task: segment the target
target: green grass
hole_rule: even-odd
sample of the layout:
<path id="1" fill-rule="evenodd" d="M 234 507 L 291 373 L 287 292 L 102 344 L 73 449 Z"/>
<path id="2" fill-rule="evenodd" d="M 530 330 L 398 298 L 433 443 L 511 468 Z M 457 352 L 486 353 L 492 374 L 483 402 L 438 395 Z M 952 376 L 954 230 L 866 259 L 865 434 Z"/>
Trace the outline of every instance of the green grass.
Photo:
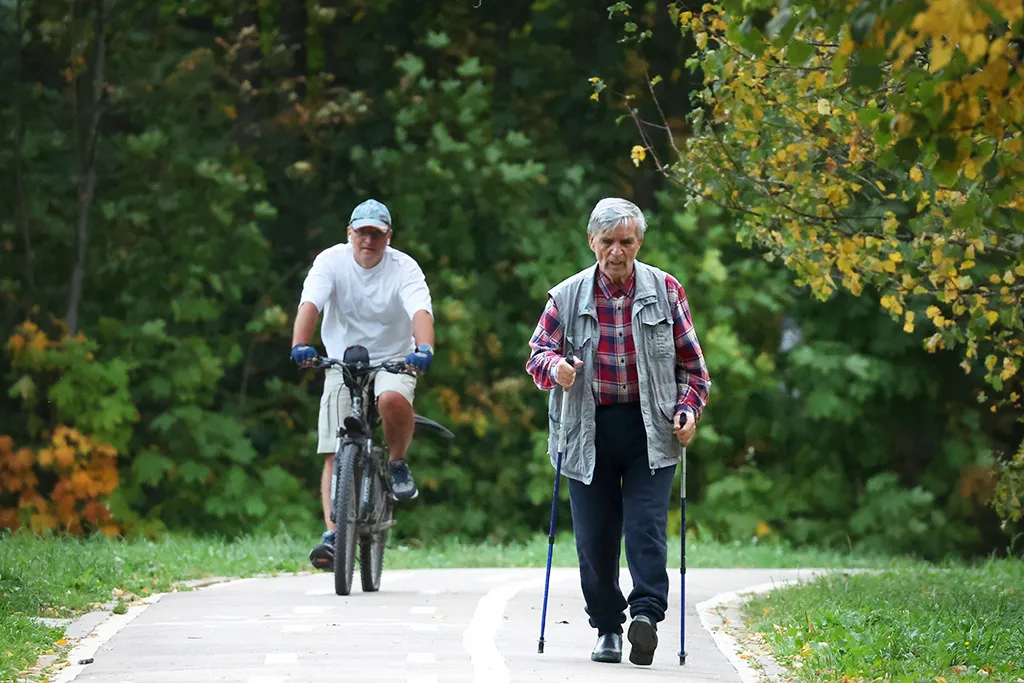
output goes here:
<path id="1" fill-rule="evenodd" d="M 42 625 L 23 615 L 9 614 L 4 609 L 0 614 L 0 681 L 15 681 L 20 671 L 36 661 L 38 656 L 55 647 L 55 642 L 63 636 L 63 630 Z"/>
<path id="2" fill-rule="evenodd" d="M 796 549 L 784 546 L 741 542 L 727 543 L 691 538 L 687 538 L 687 568 L 743 567 L 748 568 L 788 568 L 803 567 L 826 568 L 874 568 L 913 565 L 913 560 L 886 556 L 859 555 L 810 548 Z M 384 561 L 389 568 L 502 567 L 545 567 L 548 543 L 546 536 L 537 536 L 527 544 L 481 545 L 466 545 L 453 538 L 448 538 L 433 546 L 421 548 L 397 548 L 389 551 Z M 574 541 L 571 534 L 560 534 L 556 539 L 552 565 L 560 567 L 578 567 Z M 670 567 L 678 568 L 680 560 L 680 541 L 676 538 L 669 541 L 668 562 Z M 624 551 L 620 557 L 621 565 L 626 567 Z"/>
<path id="3" fill-rule="evenodd" d="M 112 541 L 99 537 L 81 540 L 36 537 L 25 533 L 0 537 L 0 680 L 12 680 L 11 674 L 33 663 L 37 655 L 53 648 L 62 632 L 37 625 L 28 617 L 70 618 L 113 601 L 116 590 L 128 600 L 170 590 L 180 581 L 219 576 L 246 576 L 309 571 L 308 553 L 318 534 L 300 537 L 285 535 L 239 539 L 228 542 L 217 538 L 169 535 L 157 541 Z M 547 536 L 538 535 L 529 543 L 467 544 L 450 537 L 423 548 L 397 544 L 385 555 L 385 566 L 392 569 L 470 567 L 544 567 L 547 558 Z M 875 567 L 912 564 L 908 561 L 813 550 L 798 550 L 752 543 L 723 544 L 692 539 L 687 544 L 687 567 Z M 565 567 L 578 566 L 571 534 L 561 534 L 556 541 L 553 564 Z M 679 540 L 674 538 L 669 549 L 670 566 L 679 567 Z"/>
<path id="4" fill-rule="evenodd" d="M 826 577 L 810 583 L 779 590 L 748 602 L 745 609 L 748 627 L 763 634 L 776 659 L 802 681 L 851 681 L 869 680 L 904 681 L 1017 681 L 1024 676 L 1024 563 L 1013 560 L 993 560 L 978 566 L 906 567 L 878 573 Z"/>

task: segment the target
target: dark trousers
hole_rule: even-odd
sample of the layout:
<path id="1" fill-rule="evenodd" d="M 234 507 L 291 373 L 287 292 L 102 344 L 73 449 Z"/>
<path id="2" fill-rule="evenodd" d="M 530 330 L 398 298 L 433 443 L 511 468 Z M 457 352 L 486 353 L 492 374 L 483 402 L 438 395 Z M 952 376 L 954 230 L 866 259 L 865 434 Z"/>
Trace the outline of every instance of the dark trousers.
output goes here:
<path id="1" fill-rule="evenodd" d="M 657 623 L 664 619 L 667 606 L 669 583 L 667 571 L 667 514 L 675 470 L 674 466 L 650 470 L 646 434 L 639 403 L 598 406 L 596 417 L 596 464 L 592 483 L 588 485 L 569 479 L 572 518 L 581 576 L 581 583 L 590 624 L 600 633 L 621 632 L 628 603 L 631 618 L 643 613 Z M 619 585 L 619 561 L 621 540 L 624 535 L 627 564 L 635 587 L 626 602 Z"/>

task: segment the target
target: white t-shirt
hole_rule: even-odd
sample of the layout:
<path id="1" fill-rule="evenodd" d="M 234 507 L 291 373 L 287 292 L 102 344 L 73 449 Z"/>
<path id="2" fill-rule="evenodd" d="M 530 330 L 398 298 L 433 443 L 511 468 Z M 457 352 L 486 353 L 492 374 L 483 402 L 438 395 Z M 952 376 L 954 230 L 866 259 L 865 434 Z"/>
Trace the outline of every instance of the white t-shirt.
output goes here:
<path id="1" fill-rule="evenodd" d="M 368 348 L 371 363 L 403 357 L 415 350 L 412 322 L 415 313 L 423 309 L 432 315 L 432 302 L 423 272 L 415 260 L 401 251 L 387 246 L 381 262 L 367 270 L 356 262 L 351 244 L 343 243 L 327 249 L 318 255 L 305 279 L 300 304 L 311 301 L 323 315 L 321 334 L 328 356 L 341 359 L 346 348 L 355 344 Z"/>

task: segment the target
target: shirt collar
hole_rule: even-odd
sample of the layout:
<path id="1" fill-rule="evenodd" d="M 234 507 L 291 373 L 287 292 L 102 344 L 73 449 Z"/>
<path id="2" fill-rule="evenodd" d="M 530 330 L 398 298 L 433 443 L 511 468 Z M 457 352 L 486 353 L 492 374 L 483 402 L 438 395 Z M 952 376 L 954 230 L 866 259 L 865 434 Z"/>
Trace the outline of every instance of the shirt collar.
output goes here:
<path id="1" fill-rule="evenodd" d="M 633 296 L 635 292 L 636 274 L 635 269 L 626 282 L 621 285 L 613 283 L 612 280 L 599 269 L 598 270 L 597 284 L 604 296 L 610 299 L 621 297 L 628 297 Z"/>

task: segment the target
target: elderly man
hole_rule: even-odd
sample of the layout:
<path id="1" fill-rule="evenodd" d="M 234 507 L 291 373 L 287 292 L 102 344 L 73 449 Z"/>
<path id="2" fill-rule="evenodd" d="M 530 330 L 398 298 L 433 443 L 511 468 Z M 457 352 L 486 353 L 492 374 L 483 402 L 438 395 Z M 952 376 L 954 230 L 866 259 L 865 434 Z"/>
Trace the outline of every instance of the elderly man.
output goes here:
<path id="1" fill-rule="evenodd" d="M 599 635 L 590 659 L 600 662 L 621 662 L 624 611 L 628 603 L 632 621 L 629 628 L 630 661 L 638 665 L 651 665 L 657 644 L 657 624 L 664 619 L 668 601 L 667 544 L 667 517 L 675 469 L 693 435 L 708 397 L 711 383 L 682 286 L 672 275 L 636 260 L 647 227 L 639 207 L 621 198 L 606 198 L 595 205 L 588 223 L 588 239 L 597 263 L 553 287 L 532 339 L 527 369 L 539 389 L 552 390 L 558 384 L 564 391 L 551 391 L 549 406 L 549 452 L 554 465 L 562 396 L 567 399 L 566 449 L 561 470 L 569 480 L 572 517 L 587 615 Z M 634 588 L 626 601 L 618 585 L 620 542 L 623 535 Z M 573 387 L 579 370 L 582 386 Z"/>
<path id="2" fill-rule="evenodd" d="M 354 345 L 366 346 L 372 363 L 401 357 L 424 373 L 429 368 L 433 356 L 434 328 L 431 296 L 420 265 L 410 256 L 391 247 L 392 218 L 386 205 L 370 198 L 353 209 L 347 230 L 348 242 L 335 245 L 318 254 L 306 276 L 293 329 L 291 357 L 299 365 L 318 356 L 318 351 L 309 344 L 321 312 L 324 316 L 321 334 L 328 356 L 342 358 L 345 348 Z M 394 500 L 405 502 L 419 495 L 405 457 L 414 433 L 414 402 L 416 378 L 379 371 L 374 377 L 374 392 L 390 454 L 388 468 Z M 310 561 L 316 569 L 332 570 L 335 526 L 330 517 L 335 439 L 341 417 L 351 410 L 351 401 L 340 370 L 329 370 L 325 379 L 318 420 L 318 451 L 324 458 L 321 485 L 321 499 L 326 527 L 319 544 L 310 552 Z"/>

